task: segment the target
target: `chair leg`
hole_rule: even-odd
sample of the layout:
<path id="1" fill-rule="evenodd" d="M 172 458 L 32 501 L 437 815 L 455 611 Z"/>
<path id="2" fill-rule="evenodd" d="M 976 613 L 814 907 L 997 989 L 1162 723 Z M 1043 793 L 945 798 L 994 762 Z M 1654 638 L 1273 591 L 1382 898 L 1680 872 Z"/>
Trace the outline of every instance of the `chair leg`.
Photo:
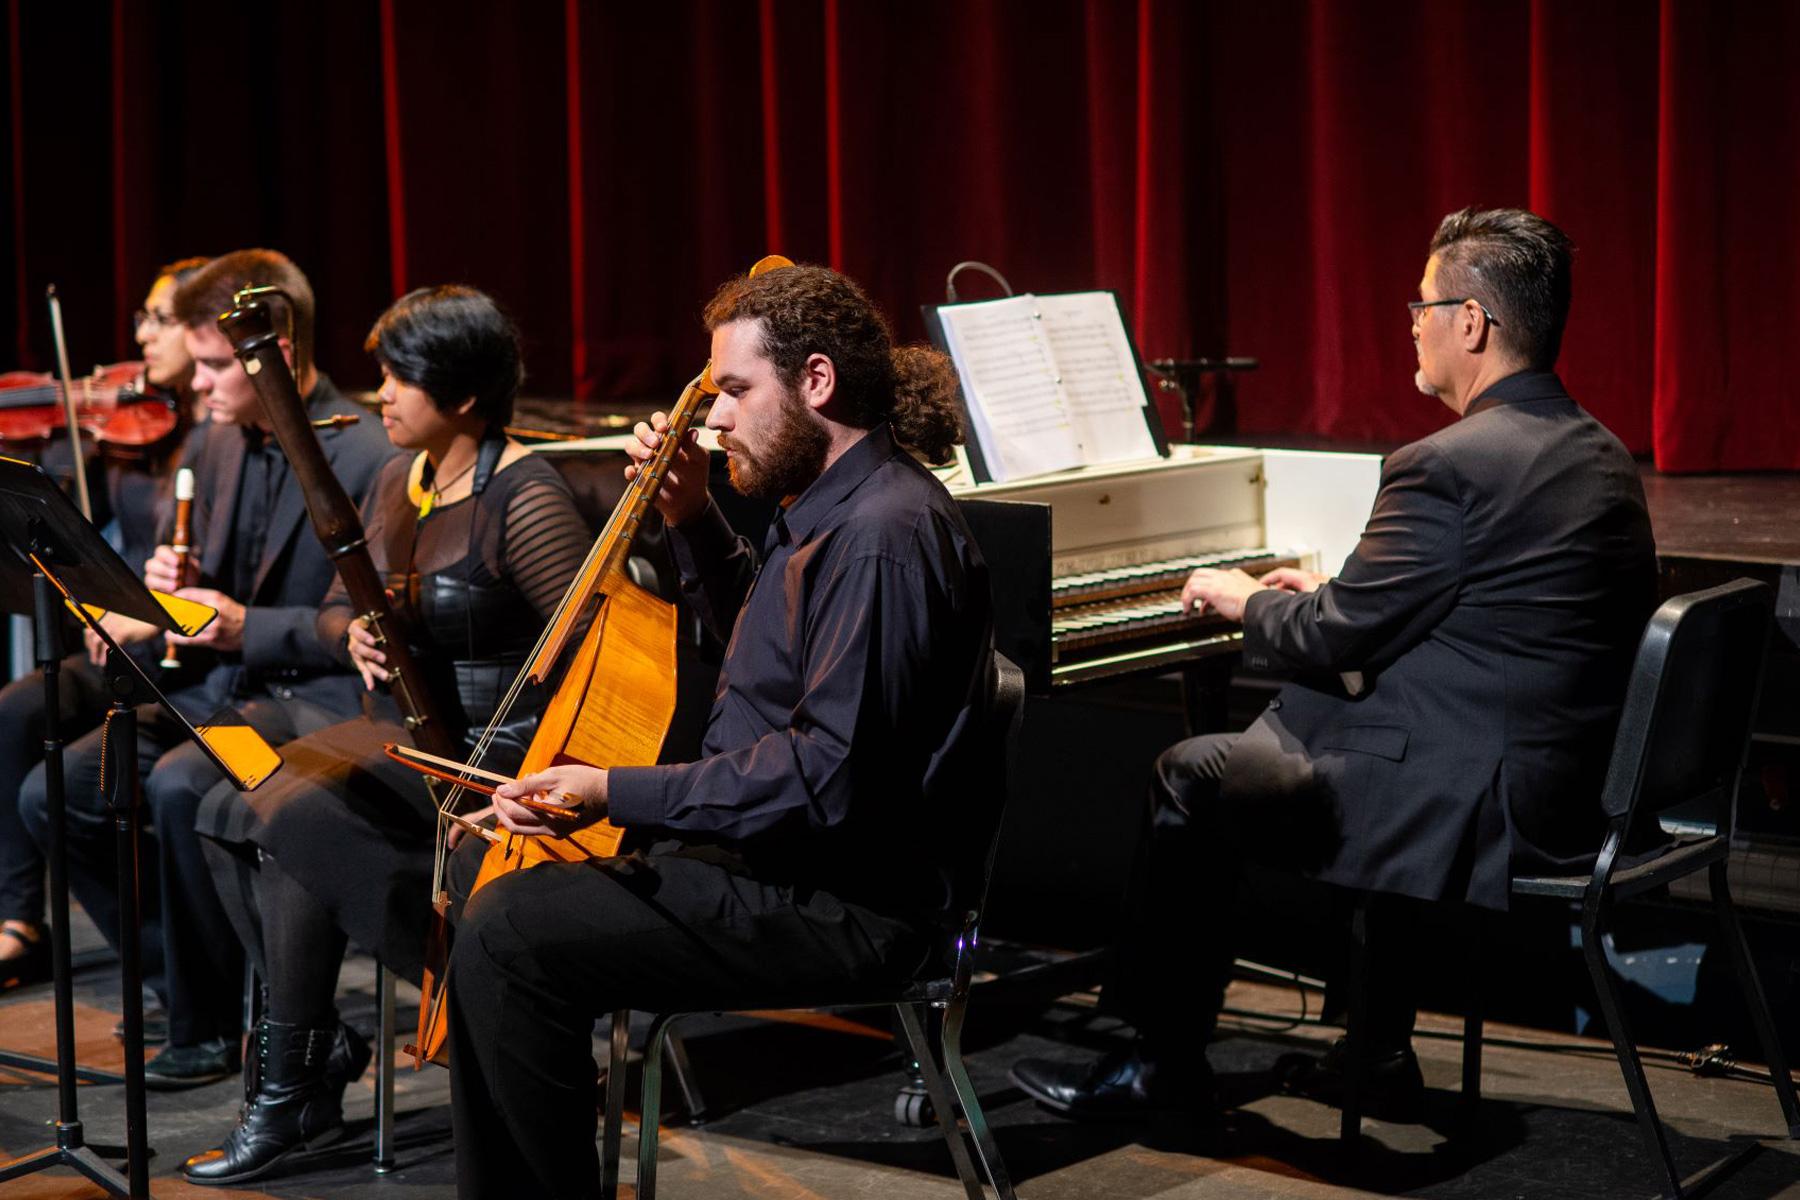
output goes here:
<path id="1" fill-rule="evenodd" d="M 1583 952 L 1645 1144 L 1660 1169 L 1665 1196 L 1677 1200 L 1683 1195 L 1682 1184 L 1672 1159 L 1665 1133 L 1652 1100 L 1637 1052 L 1624 1019 L 1622 1003 L 1607 960 L 1600 926 L 1604 909 L 1598 902 L 1591 902 L 1584 906 L 1582 928 Z"/>
<path id="2" fill-rule="evenodd" d="M 254 1039 L 264 1011 L 262 983 L 248 954 L 245 965 L 245 988 L 243 1000 L 243 1028 L 247 1038 Z M 244 1103 L 249 1104 L 255 1096 L 260 1086 L 258 1066 L 259 1061 L 248 1043 L 242 1047 Z"/>
<path id="3" fill-rule="evenodd" d="M 1469 955 L 1463 1037 L 1462 1077 L 1460 1099 L 1460 1113 L 1466 1132 L 1473 1132 L 1476 1126 L 1481 1102 L 1481 1075 L 1484 1021 L 1484 995 L 1482 985 L 1482 947 L 1485 919 L 1479 909 L 1469 912 L 1467 943 Z"/>
<path id="4" fill-rule="evenodd" d="M 1728 887 L 1725 861 L 1717 861 L 1710 865 L 1709 878 L 1714 906 L 1730 951 L 1737 978 L 1769 1068 L 1791 1139 L 1800 1139 L 1800 1107 L 1781 1043 Z"/>
<path id="5" fill-rule="evenodd" d="M 936 1120 L 969 1200 L 985 1200 L 985 1191 L 962 1139 L 956 1104 L 937 1064 L 937 1056 L 921 1019 L 922 1005 L 898 1004 L 895 1009 L 933 1108 Z"/>
<path id="6" fill-rule="evenodd" d="M 629 1052 L 629 1010 L 618 1010 L 613 1015 L 605 1099 L 602 1148 L 602 1194 L 603 1200 L 616 1200 L 618 1190 L 624 1096 Z"/>
<path id="7" fill-rule="evenodd" d="M 655 1192 L 661 1101 L 661 1073 L 662 1053 L 670 1025 L 681 1014 L 660 1014 L 653 1020 L 646 1039 L 641 1066 L 641 1093 L 636 1200 L 653 1200 Z"/>
<path id="8" fill-rule="evenodd" d="M 375 1107 L 374 1172 L 385 1175 L 394 1168 L 394 1111 L 395 1089 L 393 1054 L 393 1043 L 395 1032 L 395 976 L 378 962 L 376 973 L 376 988 L 378 999 L 378 1029 L 374 1056 L 375 1078 Z"/>
<path id="9" fill-rule="evenodd" d="M 253 962 L 246 956 L 244 972 L 244 992 L 242 1002 L 242 1021 L 244 1030 L 254 1030 L 262 1015 L 262 992 L 261 983 Z"/>
<path id="10" fill-rule="evenodd" d="M 945 1006 L 942 1033 L 944 1067 L 954 1088 L 986 1171 L 1000 1200 L 1015 1200 L 1014 1191 L 995 1138 L 987 1122 L 976 1090 L 966 1068 L 961 1043 L 961 1034 L 966 1012 L 966 995 L 954 998 Z"/>
<path id="11" fill-rule="evenodd" d="M 1350 939 L 1349 1000 L 1345 1037 L 1346 1064 L 1340 1120 L 1340 1145 L 1347 1164 L 1354 1165 L 1359 1154 L 1361 1137 L 1361 1101 L 1367 1074 L 1367 1025 L 1369 952 L 1368 939 L 1369 892 L 1357 896 L 1351 919 Z"/>
<path id="12" fill-rule="evenodd" d="M 704 1098 L 685 1050 L 685 1043 L 679 1032 L 670 1027 L 665 1034 L 666 1047 L 670 1069 L 681 1095 L 686 1121 L 691 1124 L 699 1124 L 707 1118 Z"/>

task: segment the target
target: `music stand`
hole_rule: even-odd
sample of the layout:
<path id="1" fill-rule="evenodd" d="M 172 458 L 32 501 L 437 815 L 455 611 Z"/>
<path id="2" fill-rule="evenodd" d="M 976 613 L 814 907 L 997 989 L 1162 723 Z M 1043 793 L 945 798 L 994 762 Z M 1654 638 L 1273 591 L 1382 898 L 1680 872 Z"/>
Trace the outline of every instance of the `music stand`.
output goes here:
<path id="1" fill-rule="evenodd" d="M 136 687 L 175 717 L 213 763 L 242 790 L 253 790 L 280 766 L 279 756 L 233 711 L 225 708 L 198 727 L 187 720 L 101 626 L 100 619 L 112 611 L 191 637 L 217 615 L 205 605 L 149 590 L 53 482 L 35 465 L 0 456 L 0 609 L 33 616 L 37 659 L 45 685 L 45 773 L 50 843 L 48 848 L 59 1106 L 55 1144 L 0 1166 L 0 1183 L 51 1167 L 69 1165 L 112 1194 L 148 1197 L 137 863 L 141 805 L 134 692 Z M 107 670 L 112 693 L 103 752 L 111 755 L 111 808 L 118 840 L 121 984 L 124 1032 L 127 1144 L 125 1177 L 87 1145 L 77 1111 L 68 904 L 65 797 L 58 711 L 58 670 L 62 654 L 61 623 L 64 611 L 71 611 L 108 645 Z"/>

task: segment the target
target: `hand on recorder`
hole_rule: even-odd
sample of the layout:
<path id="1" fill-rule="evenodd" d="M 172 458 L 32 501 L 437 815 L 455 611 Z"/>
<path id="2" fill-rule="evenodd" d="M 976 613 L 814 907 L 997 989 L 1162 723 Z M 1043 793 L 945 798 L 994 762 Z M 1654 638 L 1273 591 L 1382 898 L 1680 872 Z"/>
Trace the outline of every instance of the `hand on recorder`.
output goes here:
<path id="1" fill-rule="evenodd" d="M 216 589 L 196 587 L 183 587 L 174 592 L 178 597 L 200 603 L 216 610 L 217 616 L 200 633 L 192 637 L 169 634 L 171 643 L 177 645 L 199 645 L 223 652 L 242 650 L 246 607 Z"/>
<path id="2" fill-rule="evenodd" d="M 164 632 L 156 626 L 118 613 L 109 613 L 99 621 L 110 637 L 122 647 L 154 637 Z M 92 629 L 84 627 L 82 631 L 85 651 L 90 662 L 96 666 L 103 666 L 108 649 L 106 644 Z"/>
<path id="3" fill-rule="evenodd" d="M 497 788 L 494 794 L 494 808 L 501 824 L 513 832 L 529 835 L 563 835 L 596 822 L 605 816 L 607 804 L 607 773 L 604 769 L 568 763 L 550 767 Z M 523 798 L 541 803 L 572 807 L 579 802 L 578 815 L 570 818 L 560 817 L 520 803 Z"/>
<path id="4" fill-rule="evenodd" d="M 671 461 L 655 501 L 656 507 L 670 526 L 678 526 L 698 516 L 707 508 L 709 456 L 697 443 L 697 430 L 690 429 Z M 627 444 L 626 451 L 633 461 L 626 469 L 626 479 L 634 479 L 642 465 L 651 458 L 669 427 L 667 415 L 658 411 L 652 415 L 649 422 L 640 422 L 634 427 L 635 440 Z"/>
<path id="5" fill-rule="evenodd" d="M 148 588 L 166 593 L 173 594 L 193 581 L 195 568 L 192 556 L 180 554 L 170 545 L 159 545 L 144 565 L 144 582 Z"/>

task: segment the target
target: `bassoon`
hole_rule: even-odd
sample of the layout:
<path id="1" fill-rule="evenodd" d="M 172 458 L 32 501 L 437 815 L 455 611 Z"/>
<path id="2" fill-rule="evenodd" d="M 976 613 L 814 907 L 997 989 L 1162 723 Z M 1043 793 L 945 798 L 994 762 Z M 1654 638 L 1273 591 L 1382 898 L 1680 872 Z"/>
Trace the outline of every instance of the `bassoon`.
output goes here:
<path id="1" fill-rule="evenodd" d="M 385 655 L 389 687 L 416 748 L 445 757 L 458 752 L 458 743 L 433 701 L 399 615 L 394 611 L 380 575 L 371 560 L 358 511 L 329 466 L 274 329 L 268 305 L 256 296 L 281 290 L 263 287 L 239 290 L 232 309 L 218 318 L 218 326 L 232 345 L 262 403 L 264 413 L 300 485 L 313 528 L 345 586 L 357 616 L 364 621 Z"/>

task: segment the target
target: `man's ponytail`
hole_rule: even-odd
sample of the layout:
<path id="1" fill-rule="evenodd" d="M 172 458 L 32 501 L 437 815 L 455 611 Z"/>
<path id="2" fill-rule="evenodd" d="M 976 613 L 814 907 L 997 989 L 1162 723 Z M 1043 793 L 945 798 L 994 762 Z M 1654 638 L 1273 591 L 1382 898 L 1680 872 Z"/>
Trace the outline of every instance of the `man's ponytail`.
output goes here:
<path id="1" fill-rule="evenodd" d="M 959 381 L 953 364 L 945 353 L 924 345 L 899 346 L 893 350 L 894 400 L 889 419 L 895 439 L 933 464 L 941 464 L 950 460 L 954 446 L 963 440 L 963 426 L 959 401 Z"/>

